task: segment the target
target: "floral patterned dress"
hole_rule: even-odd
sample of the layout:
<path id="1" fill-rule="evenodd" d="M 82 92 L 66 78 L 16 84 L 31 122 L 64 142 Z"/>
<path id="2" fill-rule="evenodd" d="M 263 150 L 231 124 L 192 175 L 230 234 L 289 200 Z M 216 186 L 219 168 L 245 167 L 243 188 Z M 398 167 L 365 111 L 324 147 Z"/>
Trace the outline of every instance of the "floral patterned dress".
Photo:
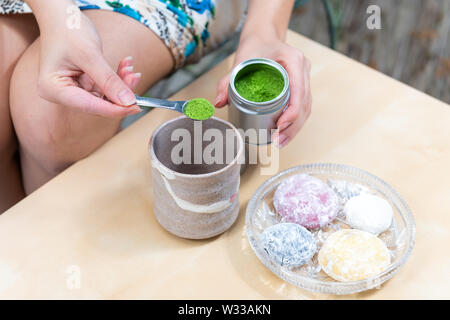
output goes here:
<path id="1" fill-rule="evenodd" d="M 109 10 L 123 14 L 135 19 L 149 28 L 159 36 L 170 50 L 174 58 L 176 69 L 187 63 L 196 62 L 205 54 L 219 45 L 228 38 L 241 27 L 247 4 L 247 0 L 120 0 L 116 1 L 96 0 L 73 0 L 75 4 L 82 10 L 90 10 L 94 9 Z M 0 0 L 0 14 L 31 13 L 31 10 L 23 0 Z M 212 37 L 210 28 L 215 31 Z M 217 20 L 218 12 L 222 18 Z"/>

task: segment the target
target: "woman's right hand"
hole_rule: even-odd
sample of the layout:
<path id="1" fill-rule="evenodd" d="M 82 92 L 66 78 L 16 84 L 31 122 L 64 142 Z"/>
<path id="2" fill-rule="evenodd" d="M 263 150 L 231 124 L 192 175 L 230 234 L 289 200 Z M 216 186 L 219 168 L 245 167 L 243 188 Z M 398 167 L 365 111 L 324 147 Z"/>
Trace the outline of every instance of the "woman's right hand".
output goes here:
<path id="1" fill-rule="evenodd" d="M 126 73 L 127 80 L 122 80 L 118 73 L 114 72 L 103 56 L 101 40 L 94 25 L 87 16 L 79 12 L 80 16 L 79 28 L 69 28 L 65 23 L 56 25 L 56 21 L 44 21 L 39 24 L 41 32 L 40 70 L 38 86 L 39 95 L 45 99 L 51 102 L 80 110 L 89 113 L 106 117 L 121 118 L 142 111 L 139 107 L 135 105 L 136 100 L 133 92 L 130 88 L 138 81 L 139 75 Z M 122 61 L 119 71 L 125 67 L 129 72 L 131 68 L 131 61 Z"/>

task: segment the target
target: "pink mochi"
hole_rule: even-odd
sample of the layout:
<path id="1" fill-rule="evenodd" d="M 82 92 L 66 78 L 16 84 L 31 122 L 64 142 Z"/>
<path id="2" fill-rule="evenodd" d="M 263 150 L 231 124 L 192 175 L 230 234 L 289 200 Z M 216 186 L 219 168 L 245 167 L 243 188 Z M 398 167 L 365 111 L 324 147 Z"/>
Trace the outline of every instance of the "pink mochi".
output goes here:
<path id="1" fill-rule="evenodd" d="M 339 199 L 335 192 L 327 185 L 319 179 L 305 174 L 298 174 L 285 179 L 278 187 L 274 195 L 274 206 L 278 214 L 280 214 L 285 222 L 289 222 L 296 223 L 310 230 L 321 228 L 334 220 L 339 210 L 340 204 Z"/>

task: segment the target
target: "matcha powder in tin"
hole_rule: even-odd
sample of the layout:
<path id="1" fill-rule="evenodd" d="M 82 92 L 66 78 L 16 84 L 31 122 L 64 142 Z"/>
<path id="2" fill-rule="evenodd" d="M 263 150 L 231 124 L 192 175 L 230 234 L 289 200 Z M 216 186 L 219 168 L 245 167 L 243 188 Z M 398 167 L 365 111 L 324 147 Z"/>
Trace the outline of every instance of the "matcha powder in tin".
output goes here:
<path id="1" fill-rule="evenodd" d="M 256 69 L 248 72 L 237 78 L 235 82 L 235 87 L 240 96 L 252 102 L 264 102 L 272 100 L 279 96 L 284 87 L 284 80 L 282 74 L 274 68 L 261 65 Z"/>
<path id="2" fill-rule="evenodd" d="M 183 113 L 188 117 L 194 120 L 206 120 L 213 116 L 214 112 L 214 106 L 207 100 L 203 98 L 197 98 L 189 101 L 183 109 Z"/>

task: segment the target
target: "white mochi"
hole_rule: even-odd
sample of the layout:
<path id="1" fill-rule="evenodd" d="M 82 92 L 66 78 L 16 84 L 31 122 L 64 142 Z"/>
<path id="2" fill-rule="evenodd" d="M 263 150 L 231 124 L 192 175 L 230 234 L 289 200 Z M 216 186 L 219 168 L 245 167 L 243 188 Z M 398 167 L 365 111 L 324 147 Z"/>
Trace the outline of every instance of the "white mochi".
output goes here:
<path id="1" fill-rule="evenodd" d="M 375 234 L 379 234 L 387 230 L 391 225 L 393 217 L 393 211 L 391 206 L 386 200 L 374 195 L 366 194 L 362 194 L 348 200 L 344 207 L 344 211 L 348 224 L 354 228 Z"/>

